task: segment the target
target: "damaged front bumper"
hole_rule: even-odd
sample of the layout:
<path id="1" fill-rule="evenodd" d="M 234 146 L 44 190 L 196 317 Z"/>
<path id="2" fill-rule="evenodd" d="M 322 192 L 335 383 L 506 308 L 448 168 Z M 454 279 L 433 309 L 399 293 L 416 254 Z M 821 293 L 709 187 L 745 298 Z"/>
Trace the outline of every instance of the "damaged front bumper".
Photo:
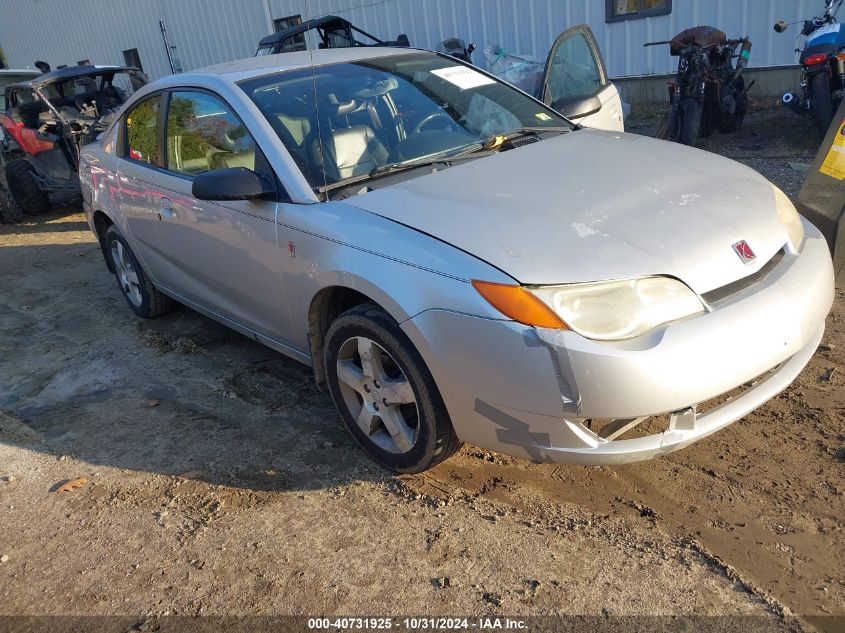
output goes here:
<path id="1" fill-rule="evenodd" d="M 732 296 L 707 314 L 673 324 L 634 340 L 615 343 L 590 341 L 571 331 L 540 330 L 509 321 L 475 317 L 443 310 L 428 310 L 401 325 L 426 361 L 441 392 L 458 436 L 464 441 L 496 451 L 537 461 L 577 463 L 588 465 L 613 464 L 642 460 L 683 448 L 748 414 L 787 387 L 809 362 L 822 338 L 825 318 L 833 302 L 833 273 L 828 247 L 815 228 L 808 225 L 800 254 L 788 254 L 762 279 Z M 658 416 L 666 422 L 652 434 L 628 439 L 643 428 L 652 429 Z M 732 397 L 710 408 L 709 402 L 730 393 Z M 592 423 L 604 422 L 600 429 Z"/>

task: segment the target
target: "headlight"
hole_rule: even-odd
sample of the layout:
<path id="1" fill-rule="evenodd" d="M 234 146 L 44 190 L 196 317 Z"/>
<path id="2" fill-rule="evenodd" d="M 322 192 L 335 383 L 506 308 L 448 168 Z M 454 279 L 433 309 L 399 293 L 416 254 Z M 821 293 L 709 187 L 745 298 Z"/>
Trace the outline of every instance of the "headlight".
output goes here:
<path id="1" fill-rule="evenodd" d="M 599 340 L 619 340 L 635 337 L 666 323 L 704 312 L 704 306 L 696 294 L 681 282 L 667 277 L 650 277 L 621 281 L 528 289 L 553 310 L 569 328 L 588 338 Z"/>
<path id="2" fill-rule="evenodd" d="M 778 187 L 773 186 L 775 197 L 777 213 L 780 221 L 787 231 L 790 246 L 794 251 L 798 251 L 803 240 L 804 236 L 804 230 L 801 218 L 790 199 Z"/>

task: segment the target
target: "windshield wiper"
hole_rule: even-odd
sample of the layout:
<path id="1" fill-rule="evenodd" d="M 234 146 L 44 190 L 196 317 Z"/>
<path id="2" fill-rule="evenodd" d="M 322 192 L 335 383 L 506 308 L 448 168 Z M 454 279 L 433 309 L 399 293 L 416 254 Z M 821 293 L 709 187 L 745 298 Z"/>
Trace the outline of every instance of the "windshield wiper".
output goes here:
<path id="1" fill-rule="evenodd" d="M 477 156 L 480 151 L 485 150 L 485 147 L 480 143 L 474 143 L 473 145 L 456 153 L 439 156 L 392 163 L 373 169 L 368 175 L 369 178 L 375 178 L 380 176 L 412 169 L 439 164 L 447 164 L 451 162 Z"/>
<path id="2" fill-rule="evenodd" d="M 567 127 L 558 127 L 526 126 L 501 134 L 497 134 L 473 143 L 452 153 L 448 153 L 386 164 L 372 170 L 367 174 L 348 178 L 319 188 L 319 193 L 325 193 L 364 181 L 404 171 L 440 164 L 448 164 L 455 161 L 480 157 L 479 154 L 490 155 L 497 152 L 505 141 L 522 136 L 546 133 L 555 133 L 562 134 L 570 131 L 575 128 Z"/>

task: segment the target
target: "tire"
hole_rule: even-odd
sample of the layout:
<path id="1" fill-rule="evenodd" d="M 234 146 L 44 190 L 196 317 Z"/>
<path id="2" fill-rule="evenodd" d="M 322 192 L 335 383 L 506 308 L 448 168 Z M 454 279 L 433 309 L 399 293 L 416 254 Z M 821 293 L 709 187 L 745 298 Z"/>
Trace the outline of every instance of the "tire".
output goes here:
<path id="1" fill-rule="evenodd" d="M 834 117 L 833 101 L 830 89 L 830 75 L 826 72 L 820 72 L 812 77 L 811 82 L 812 114 L 816 125 L 823 138 L 825 136 Z"/>
<path id="2" fill-rule="evenodd" d="M 694 146 L 699 134 L 701 124 L 702 106 L 696 99 L 688 98 L 682 101 L 679 108 L 681 120 L 678 142 L 690 146 Z"/>
<path id="3" fill-rule="evenodd" d="M 399 473 L 418 473 L 431 468 L 451 456 L 460 446 L 445 406 L 433 378 L 420 355 L 393 319 L 375 304 L 362 304 L 340 315 L 330 326 L 324 348 L 324 358 L 329 391 L 348 431 L 369 456 L 384 467 Z M 362 362 L 362 352 L 371 360 Z"/>
<path id="4" fill-rule="evenodd" d="M 47 193 L 41 190 L 35 175 L 33 166 L 26 159 L 16 159 L 6 164 L 5 173 L 8 187 L 14 199 L 25 213 L 31 215 L 42 215 L 49 210 L 49 199 Z"/>
<path id="5" fill-rule="evenodd" d="M 736 104 L 734 114 L 722 113 L 719 122 L 719 131 L 722 133 L 730 133 L 738 131 L 742 124 L 747 111 L 748 103 L 748 96 L 745 90 L 745 85 L 744 78 L 740 77 L 734 88 L 734 95 L 740 94 L 736 99 Z"/>
<path id="6" fill-rule="evenodd" d="M 174 301 L 156 289 L 147 277 L 127 242 L 113 225 L 107 230 L 105 238 L 105 248 L 107 255 L 111 258 L 115 277 L 130 308 L 137 316 L 147 319 L 155 318 L 164 314 L 172 309 Z"/>
<path id="7" fill-rule="evenodd" d="M 24 219 L 23 211 L 3 184 L 0 182 L 0 224 L 12 224 L 20 222 Z"/>

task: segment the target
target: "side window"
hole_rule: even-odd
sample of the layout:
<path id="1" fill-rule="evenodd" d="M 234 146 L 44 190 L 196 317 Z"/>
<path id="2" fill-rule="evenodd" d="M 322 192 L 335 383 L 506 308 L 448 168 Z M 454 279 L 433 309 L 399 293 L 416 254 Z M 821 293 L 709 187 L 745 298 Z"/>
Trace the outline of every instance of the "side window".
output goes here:
<path id="1" fill-rule="evenodd" d="M 160 164 L 160 154 L 158 140 L 158 116 L 161 100 L 161 95 L 157 95 L 142 102 L 133 108 L 126 116 L 126 126 L 127 156 L 131 159 L 155 165 Z"/>
<path id="2" fill-rule="evenodd" d="M 593 50 L 584 32 L 577 32 L 563 41 L 557 49 L 552 60 L 552 67 L 549 74 L 549 91 L 552 104 L 563 98 L 588 97 L 598 93 L 603 85 L 602 73 Z"/>
<path id="3" fill-rule="evenodd" d="M 171 171 L 192 176 L 208 171 L 236 167 L 244 167 L 252 170 L 256 169 L 256 147 L 254 141 L 240 121 L 229 108 L 217 97 L 205 93 L 187 92 L 173 92 L 170 98 L 167 121 L 167 168 Z"/>

